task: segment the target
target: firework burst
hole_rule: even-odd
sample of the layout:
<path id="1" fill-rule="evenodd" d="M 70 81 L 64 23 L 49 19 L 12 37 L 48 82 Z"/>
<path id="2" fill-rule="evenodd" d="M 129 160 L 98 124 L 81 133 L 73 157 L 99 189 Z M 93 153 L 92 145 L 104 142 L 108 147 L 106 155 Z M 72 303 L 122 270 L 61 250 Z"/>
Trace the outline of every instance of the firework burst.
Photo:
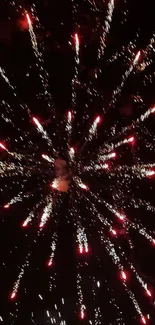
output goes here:
<path id="1" fill-rule="evenodd" d="M 72 35 L 72 43 L 70 42 L 74 52 L 74 71 L 71 81 L 72 94 L 71 99 L 71 108 L 60 118 L 56 111 L 52 118 L 47 121 L 33 114 L 26 104 L 19 102 L 21 121 L 22 115 L 27 116 L 28 126 L 26 130 L 22 130 L 22 121 L 20 127 L 16 125 L 17 122 L 9 103 L 2 101 L 2 120 L 13 129 L 18 129 L 20 136 L 12 141 L 11 136 L 5 138 L 1 133 L 0 146 L 0 174 L 2 182 L 1 193 L 4 189 L 1 207 L 4 215 L 16 206 L 20 205 L 27 206 L 26 216 L 22 217 L 21 224 L 28 240 L 27 227 L 37 228 L 34 238 L 35 244 L 44 237 L 47 229 L 53 227 L 49 231 L 48 238 L 50 237 L 47 265 L 52 273 L 59 238 L 58 233 L 58 226 L 61 221 L 59 210 L 66 196 L 69 201 L 69 206 L 67 223 L 73 223 L 75 242 L 78 246 L 77 253 L 86 260 L 90 253 L 89 242 L 94 231 L 96 231 L 100 247 L 104 250 L 111 262 L 116 272 L 116 282 L 118 278 L 136 312 L 136 319 L 143 324 L 147 324 L 149 319 L 142 307 L 137 294 L 138 290 L 143 290 L 151 304 L 153 294 L 148 283 L 137 267 L 133 254 L 135 245 L 135 236 L 144 238 L 153 247 L 155 243 L 155 236 L 154 231 L 148 229 L 144 222 L 144 218 L 140 220 L 130 217 L 130 208 L 147 210 L 154 214 L 155 208 L 152 203 L 138 196 L 134 187 L 141 188 L 141 182 L 146 181 L 150 190 L 155 174 L 155 161 L 145 161 L 135 154 L 143 140 L 143 130 L 147 121 L 155 119 L 155 107 L 148 107 L 128 124 L 117 129 L 118 120 L 107 131 L 105 121 L 110 112 L 114 110 L 118 99 L 128 78 L 137 72 L 143 61 L 147 61 L 147 52 L 151 56 L 153 40 L 142 52 L 136 48 L 134 43 L 130 43 L 121 54 L 128 52 L 129 59 L 119 85 L 112 91 L 111 98 L 108 105 L 100 110 L 100 115 L 94 114 L 87 108 L 83 113 L 80 109 L 81 127 L 78 115 L 78 88 L 82 87 L 80 79 L 80 62 L 81 48 L 83 40 L 82 36 L 77 32 Z M 85 288 L 83 277 L 83 269 L 89 264 L 78 259 L 77 266 L 77 314 L 81 321 L 89 317 L 89 324 L 101 324 L 102 309 L 97 300 L 97 292 L 101 287 L 101 282 L 105 284 L 107 292 L 111 295 L 110 303 L 116 313 L 117 324 L 126 324 L 121 309 L 114 296 L 114 291 L 105 279 L 96 279 L 93 274 L 90 281 L 92 285 L 92 298 L 96 305 L 93 315 L 89 314 L 84 292 Z M 28 23 L 28 30 L 44 98 L 49 111 L 52 100 L 47 72 L 44 67 L 43 55 L 36 34 L 36 21 L 40 25 L 38 17 L 35 22 L 27 12 L 23 11 Z M 23 261 L 17 270 L 10 292 L 10 299 L 16 301 L 21 283 L 33 260 L 32 245 L 28 245 L 26 253 L 23 257 Z M 96 58 L 97 62 L 104 58 L 106 47 L 106 41 L 110 32 L 112 20 L 115 9 L 115 0 L 109 0 L 105 22 L 101 30 Z M 18 95 L 5 70 L 0 67 L 0 75 L 13 97 L 17 99 Z M 94 90 L 92 80 L 87 88 L 86 92 L 97 97 L 98 90 Z M 94 0 L 89 2 L 92 12 L 97 14 L 99 10 Z M 133 288 L 129 283 L 133 277 L 136 281 L 138 288 L 135 293 Z M 120 237 L 129 246 L 130 255 L 123 248 Z M 154 138 L 149 144 L 149 148 L 152 153 L 155 148 Z M 55 318 L 47 311 L 47 316 L 53 324 Z M 77 6 L 73 5 L 74 17 L 77 13 Z M 79 132 L 77 137 L 73 135 L 79 126 Z M 53 287 L 53 274 L 49 287 Z M 120 54 L 116 52 L 115 61 L 119 58 Z M 24 137 L 24 148 L 20 147 Z M 108 66 L 114 59 L 108 59 Z M 97 263 L 102 264 L 100 256 Z M 15 186 L 9 184 L 12 179 Z M 43 296 L 39 294 L 39 298 L 43 301 Z M 96 19 L 97 27 L 101 24 Z M 80 140 L 75 140 L 82 133 Z M 148 129 L 148 140 L 151 134 Z M 52 132 L 48 126 L 52 124 Z M 94 78 L 98 78 L 97 71 Z M 61 312 L 57 314 L 61 319 Z M 4 318 L 0 316 L 0 322 Z M 59 324 L 67 324 L 63 321 Z"/>

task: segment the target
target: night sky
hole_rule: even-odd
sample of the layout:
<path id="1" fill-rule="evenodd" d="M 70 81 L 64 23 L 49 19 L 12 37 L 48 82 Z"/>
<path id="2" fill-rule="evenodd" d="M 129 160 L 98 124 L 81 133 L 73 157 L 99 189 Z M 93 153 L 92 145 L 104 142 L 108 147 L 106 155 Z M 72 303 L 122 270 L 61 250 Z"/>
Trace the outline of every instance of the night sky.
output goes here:
<path id="1" fill-rule="evenodd" d="M 114 9 L 111 22 L 106 32 L 108 7 L 112 0 L 63 0 L 59 1 L 39 0 L 34 2 L 26 0 L 9 1 L 1 0 L 0 7 L 0 195 L 0 324 L 9 325 L 43 325 L 49 324 L 74 325 L 78 324 L 107 325 L 155 324 L 155 241 L 155 223 L 154 219 L 155 207 L 155 178 L 153 174 L 155 170 L 154 154 L 155 146 L 155 114 L 152 110 L 147 119 L 139 118 L 155 105 L 155 26 L 153 1 L 127 0 L 114 0 Z M 39 226 L 46 208 L 50 203 L 52 207 L 43 228 Z M 37 42 L 38 52 L 34 52 L 27 13 Z M 62 191 L 58 185 L 54 188 L 54 180 L 60 180 L 67 190 Z M 48 265 L 51 254 L 51 243 L 55 243 L 51 266 Z M 133 141 L 117 146 L 119 142 L 134 137 Z M 32 212 L 33 216 L 24 228 L 23 223 Z M 116 157 L 104 159 L 110 152 L 116 152 Z M 38 130 L 34 118 L 38 120 L 44 131 Z M 78 237 L 78 230 L 82 236 L 82 254 Z M 140 60 L 134 64 L 135 57 L 140 50 Z M 76 50 L 76 35 L 79 41 L 79 54 Z M 108 163 L 105 169 L 95 169 L 102 164 Z M 92 127 L 99 115 L 100 119 L 91 133 Z M 117 265 L 114 261 L 116 254 L 121 258 Z M 70 148 L 74 148 L 74 158 L 70 154 Z M 43 154 L 51 158 L 50 162 L 43 158 Z M 91 171 L 84 168 L 91 165 Z M 147 175 L 148 170 L 152 172 L 152 176 Z M 126 217 L 120 221 L 120 215 Z M 136 166 L 135 172 L 130 167 Z M 104 48 L 100 45 L 103 39 Z M 134 294 L 135 302 L 130 292 Z"/>

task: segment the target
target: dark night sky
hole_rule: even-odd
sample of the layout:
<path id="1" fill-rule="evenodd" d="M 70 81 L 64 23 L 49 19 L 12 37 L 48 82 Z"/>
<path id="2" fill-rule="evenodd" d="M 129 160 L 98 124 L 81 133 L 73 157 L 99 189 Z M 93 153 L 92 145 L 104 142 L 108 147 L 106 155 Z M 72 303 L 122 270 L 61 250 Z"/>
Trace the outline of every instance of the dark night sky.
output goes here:
<path id="1" fill-rule="evenodd" d="M 115 52 L 119 52 L 123 45 L 127 45 L 129 41 L 133 41 L 138 33 L 135 55 L 140 50 L 146 47 L 155 29 L 153 1 L 127 0 L 115 0 L 116 6 L 104 58 L 97 62 L 97 51 L 99 43 L 99 32 L 94 32 L 96 16 L 104 24 L 105 15 L 108 1 L 96 0 L 96 4 L 100 11 L 96 13 L 90 10 L 89 1 L 79 0 L 77 14 L 73 18 L 72 9 L 72 0 L 57 1 L 43 0 L 36 1 L 36 8 L 42 27 L 36 29 L 38 43 L 44 47 L 44 54 L 45 67 L 49 74 L 49 84 L 54 104 L 47 110 L 47 103 L 43 95 L 38 100 L 38 94 L 43 91 L 40 81 L 25 19 L 21 8 L 17 13 L 16 8 L 20 5 L 29 12 L 33 1 L 20 0 L 15 1 L 16 7 L 10 5 L 10 1 L 1 0 L 0 7 L 0 65 L 17 91 L 17 97 L 14 98 L 8 86 L 0 76 L 0 103 L 4 98 L 14 110 L 14 123 L 29 134 L 24 143 L 16 143 L 15 139 L 19 137 L 19 132 L 11 127 L 0 118 L 0 142 L 6 140 L 9 146 L 30 155 L 33 150 L 27 143 L 36 144 L 35 152 L 37 160 L 42 152 L 49 152 L 44 142 L 35 131 L 26 113 L 20 110 L 20 103 L 26 103 L 34 116 L 38 116 L 53 140 L 55 147 L 65 154 L 66 144 L 64 128 L 64 115 L 68 109 L 72 109 L 71 98 L 71 82 L 74 71 L 74 47 L 69 44 L 72 40 L 76 31 L 80 37 L 80 55 L 79 84 L 77 88 L 77 115 L 73 128 L 72 141 L 79 149 L 93 117 L 102 113 L 102 106 L 107 107 L 113 90 L 120 83 L 121 77 L 128 65 L 128 53 L 110 65 L 108 60 Z M 34 324 L 31 317 L 33 311 L 35 324 L 39 325 L 50 324 L 44 311 L 49 310 L 53 317 L 57 317 L 54 307 L 54 303 L 59 306 L 67 325 L 84 324 L 89 324 L 89 319 L 93 319 L 94 307 L 100 306 L 102 314 L 101 324 L 124 325 L 116 320 L 116 312 L 108 302 L 114 296 L 123 313 L 124 323 L 128 325 L 139 324 L 139 318 L 122 286 L 117 269 L 113 264 L 99 238 L 100 223 L 96 222 L 93 228 L 89 221 L 92 217 L 91 212 L 86 209 L 84 201 L 77 203 L 82 214 L 90 248 L 88 256 L 79 256 L 76 241 L 76 233 L 70 213 L 71 209 L 70 193 L 60 194 L 61 203 L 54 212 L 58 217 L 59 223 L 51 220 L 44 231 L 44 235 L 37 239 L 37 244 L 33 243 L 36 238 L 38 221 L 43 207 L 43 203 L 36 212 L 37 218 L 28 230 L 23 229 L 19 226 L 27 216 L 32 207 L 47 194 L 48 188 L 43 181 L 48 184 L 53 176 L 53 170 L 46 171 L 46 162 L 41 173 L 37 175 L 37 171 L 25 185 L 25 189 L 32 190 L 35 195 L 16 204 L 7 210 L 3 209 L 4 204 L 20 191 L 19 179 L 7 177 L 1 179 L 0 216 L 0 315 L 4 320 L 4 325 L 25 325 Z M 103 123 L 99 129 L 99 137 L 90 144 L 84 153 L 83 162 L 87 162 L 90 155 L 95 153 L 99 145 L 103 145 L 108 138 L 104 130 L 110 128 L 114 121 L 117 121 L 118 131 L 155 103 L 154 87 L 155 87 L 154 77 L 144 85 L 146 75 L 154 75 L 154 62 L 146 71 L 133 74 L 129 77 L 115 106 L 103 118 Z M 155 293 L 154 280 L 155 275 L 154 248 L 143 237 L 134 232 L 131 234 L 135 247 L 134 257 L 132 257 L 126 240 L 121 235 L 118 240 L 119 244 L 124 250 L 128 259 L 133 258 L 137 269 Z M 137 154 L 143 162 L 154 162 L 154 152 L 146 149 L 142 133 L 135 146 L 132 150 L 125 148 L 122 154 L 119 148 L 120 157 L 116 163 L 120 164 L 135 163 Z M 154 203 L 154 196 L 155 184 L 154 179 L 147 179 L 141 180 L 135 179 L 132 184 L 133 195 Z M 101 196 L 111 203 L 111 180 L 105 176 L 92 178 L 86 174 L 86 180 L 96 194 L 101 188 Z M 150 305 L 144 292 L 138 284 L 133 275 L 129 275 L 129 284 L 145 315 L 149 313 L 153 315 L 153 297 Z M 145 227 L 151 231 L 155 230 L 154 214 L 143 209 L 135 209 L 127 208 L 125 212 L 131 220 L 141 220 Z M 78 313 L 76 282 L 77 266 L 79 262 L 83 265 L 81 269 L 82 285 L 85 303 L 87 307 L 87 316 L 85 320 L 80 320 Z M 16 302 L 8 298 L 19 273 L 20 267 L 24 262 L 27 251 L 32 251 L 30 265 L 26 270 L 20 285 Z M 58 230 L 58 240 L 53 269 L 48 269 L 45 264 L 50 254 L 51 235 Z M 101 287 L 94 303 L 92 292 L 92 277 L 101 282 Z M 92 95 L 91 102 L 85 86 L 91 82 L 99 95 Z M 145 122 L 150 134 L 154 135 L 155 123 L 153 118 Z M 97 209 L 106 216 L 115 220 L 110 212 L 103 206 L 97 205 Z M 133 98 L 138 94 L 144 99 L 144 105 L 135 105 Z M 51 275 L 55 279 L 53 290 L 49 292 L 49 281 Z M 103 70 L 96 81 L 94 77 L 94 71 Z M 42 192 L 36 192 L 40 183 L 43 188 Z M 7 159 L 6 154 L 1 152 L 2 161 Z M 109 294 L 107 282 L 114 289 Z M 38 297 L 39 292 L 45 298 L 42 302 Z M 61 297 L 65 298 L 65 305 L 61 306 Z M 56 120 L 52 120 L 54 109 L 56 113 Z M 4 107 L 0 104 L 2 115 L 5 111 Z M 148 321 L 149 325 L 155 323 L 152 317 L 152 323 Z M 116 227 L 122 227 L 116 221 Z M 128 9 L 126 17 L 123 13 Z M 53 129 L 56 135 L 53 139 Z M 88 102 L 88 109 L 84 106 Z M 87 260 L 88 266 L 84 265 Z"/>

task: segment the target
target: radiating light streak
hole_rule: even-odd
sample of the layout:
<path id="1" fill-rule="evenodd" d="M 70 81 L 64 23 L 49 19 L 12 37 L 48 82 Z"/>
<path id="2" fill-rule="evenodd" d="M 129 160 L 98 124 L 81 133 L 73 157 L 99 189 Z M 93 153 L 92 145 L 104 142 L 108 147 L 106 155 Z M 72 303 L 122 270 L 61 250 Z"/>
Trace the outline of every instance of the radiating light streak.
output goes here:
<path id="1" fill-rule="evenodd" d="M 83 302 L 84 301 L 83 297 L 82 288 L 82 279 L 80 274 L 78 272 L 77 277 L 77 288 L 78 300 L 80 311 L 80 318 L 83 319 L 85 318 L 85 312 L 86 308 Z"/>
<path id="2" fill-rule="evenodd" d="M 94 170 L 95 171 L 107 169 L 109 168 L 109 165 L 107 163 L 103 164 L 95 164 L 95 163 L 89 166 L 85 166 L 83 169 L 85 170 L 83 171 L 89 171 Z"/>
<path id="3" fill-rule="evenodd" d="M 142 177 L 150 177 L 155 175 L 155 171 L 153 170 L 147 170 L 143 168 L 140 170 L 140 172 Z"/>
<path id="4" fill-rule="evenodd" d="M 111 172 L 111 175 L 115 175 L 117 173 L 119 173 L 119 175 L 127 178 L 132 177 L 132 174 L 136 175 L 137 177 L 141 179 L 147 177 L 151 177 L 155 176 L 155 171 L 149 168 L 155 167 L 155 164 L 136 164 L 138 165 L 128 166 L 125 165 L 114 168 L 113 169 Z M 114 174 L 113 173 L 114 171 Z"/>
<path id="5" fill-rule="evenodd" d="M 118 218 L 122 221 L 125 221 L 126 217 L 124 214 L 119 212 L 120 211 L 115 210 L 115 208 L 113 208 L 113 206 L 107 202 L 105 200 L 104 202 L 105 206 Z"/>
<path id="6" fill-rule="evenodd" d="M 124 272 L 123 267 L 120 262 L 120 258 L 119 257 L 116 253 L 114 246 L 111 241 L 103 236 L 103 240 L 101 236 L 101 238 L 103 241 L 108 254 L 109 254 L 110 258 L 111 257 L 114 264 L 117 265 L 120 271 L 120 272 Z M 122 283 L 125 289 L 128 294 L 129 297 L 133 303 L 134 306 L 138 314 L 139 314 L 142 320 L 143 316 L 143 315 L 139 305 L 135 298 L 135 297 L 132 291 L 128 288 L 127 289 L 126 281 L 122 281 Z"/>
<path id="7" fill-rule="evenodd" d="M 28 216 L 22 224 L 22 228 L 23 226 L 24 228 L 28 226 L 32 221 L 35 216 L 34 209 L 29 213 L 29 215 Z M 40 203 L 40 202 L 37 204 L 36 205 L 35 210 L 39 207 Z"/>
<path id="8" fill-rule="evenodd" d="M 104 52 L 106 45 L 106 39 L 109 33 L 112 19 L 112 17 L 114 9 L 114 0 L 110 0 L 108 4 L 107 16 L 106 17 L 105 22 L 105 26 L 103 26 L 101 38 L 100 36 L 100 47 L 98 52 L 98 56 L 99 60 L 104 54 Z"/>
<path id="9" fill-rule="evenodd" d="M 52 266 L 55 253 L 57 241 L 57 232 L 55 232 L 53 236 L 53 238 L 51 246 L 51 254 L 48 262 L 48 266 Z"/>
<path id="10" fill-rule="evenodd" d="M 87 141 L 91 141 L 93 137 L 93 135 L 94 137 L 97 129 L 97 127 L 101 119 L 99 115 L 98 117 L 96 117 L 89 130 L 89 133 Z"/>
<path id="11" fill-rule="evenodd" d="M 44 209 L 43 214 L 41 218 L 41 220 L 39 226 L 41 228 L 43 228 L 47 222 L 48 218 L 49 219 L 52 212 L 53 202 L 51 195 L 48 199 L 48 202 L 45 208 Z"/>
<path id="12" fill-rule="evenodd" d="M 31 222 L 34 217 L 34 214 L 32 210 L 29 215 L 25 221 L 23 222 L 22 227 L 27 227 L 30 222 Z"/>
<path id="13" fill-rule="evenodd" d="M 102 150 L 101 148 L 100 154 L 103 154 L 104 152 L 106 153 L 111 151 L 123 145 L 131 143 L 134 143 L 135 139 L 133 136 L 131 136 L 124 139 L 125 140 L 120 141 L 115 144 L 111 143 L 113 144 L 106 144 L 106 148 Z"/>
<path id="14" fill-rule="evenodd" d="M 73 120 L 72 112 L 70 111 L 68 111 L 67 116 L 66 131 L 68 135 L 68 145 L 70 142 L 70 138 L 72 130 L 72 118 Z"/>
<path id="15" fill-rule="evenodd" d="M 32 47 L 34 51 L 34 54 L 36 58 L 37 62 L 36 66 L 39 68 L 39 76 L 44 90 L 44 94 L 48 101 L 48 106 L 51 107 L 51 102 L 52 100 L 51 95 L 49 91 L 49 86 L 48 77 L 49 77 L 47 72 L 43 66 L 44 62 L 43 60 L 42 53 L 39 51 L 38 46 L 37 40 L 33 27 L 29 14 L 27 12 L 26 17 L 28 22 L 30 38 L 31 38 Z"/>
<path id="16" fill-rule="evenodd" d="M 138 273 L 132 263 L 130 263 L 130 266 L 136 277 L 138 281 L 141 285 L 144 290 L 145 290 L 146 294 L 150 297 L 152 297 L 152 295 L 150 291 L 147 286 L 147 285 L 143 280 L 142 278 Z"/>
<path id="17" fill-rule="evenodd" d="M 8 78 L 5 73 L 5 70 L 0 67 L 0 73 L 2 77 L 11 89 L 15 91 L 15 89 L 11 84 Z M 13 94 L 16 96 L 16 93 Z"/>
<path id="18" fill-rule="evenodd" d="M 26 258 L 26 261 L 25 262 L 22 266 L 19 274 L 17 280 L 14 285 L 13 288 L 10 298 L 13 299 L 16 297 L 20 284 L 21 281 L 23 277 L 25 270 L 25 268 L 29 266 L 29 260 L 30 254 L 29 252 Z"/>
<path id="19" fill-rule="evenodd" d="M 72 81 L 72 103 L 74 111 L 74 115 L 75 114 L 76 98 L 76 89 L 78 82 L 78 67 L 80 62 L 79 55 L 79 37 L 77 33 L 74 35 L 75 47 L 75 70 L 74 75 Z"/>
<path id="20" fill-rule="evenodd" d="M 139 233 L 140 234 L 146 238 L 148 240 L 153 243 L 155 239 L 149 234 L 147 233 L 146 228 L 141 225 L 136 221 L 136 223 L 133 222 L 128 219 L 126 223 L 126 226 L 128 226 L 128 229 L 132 228 L 138 231 Z"/>
<path id="21" fill-rule="evenodd" d="M 30 193 L 29 192 L 24 194 L 22 190 L 18 195 L 11 199 L 8 203 L 4 205 L 4 208 L 8 208 L 13 204 L 18 202 L 22 202 L 23 200 L 23 198 L 30 198 L 28 197 L 32 194 Z"/>
<path id="22" fill-rule="evenodd" d="M 39 296 L 40 300 L 43 300 L 43 298 L 41 294 L 37 295 Z"/>
<path id="23" fill-rule="evenodd" d="M 115 152 L 111 152 L 108 154 L 102 154 L 102 153 L 98 155 L 98 160 L 101 161 L 102 161 L 102 163 L 108 160 L 112 159 L 116 157 L 116 153 Z"/>
<path id="24" fill-rule="evenodd" d="M 141 52 L 139 51 L 136 55 L 128 70 L 126 70 L 126 71 L 122 78 L 121 84 L 113 91 L 112 98 L 110 102 L 109 107 L 111 107 L 111 105 L 115 103 L 117 95 L 120 93 L 126 81 L 130 75 L 134 68 L 138 62 L 138 61 L 140 58 L 140 56 Z"/>
<path id="25" fill-rule="evenodd" d="M 79 37 L 77 33 L 75 35 L 75 43 L 76 57 L 76 62 L 78 65 L 80 61 L 79 58 Z"/>
<path id="26" fill-rule="evenodd" d="M 3 151 L 4 150 L 10 155 L 14 157 L 19 160 L 21 160 L 24 156 L 21 154 L 14 152 L 10 152 L 3 143 L 0 143 L 0 147 Z"/>
<path id="27" fill-rule="evenodd" d="M 147 111 L 134 121 L 133 122 L 132 124 L 126 127 L 122 128 L 121 133 L 120 131 L 119 135 L 125 133 L 125 132 L 135 128 L 137 126 L 142 122 L 143 122 L 153 114 L 155 113 L 155 106 L 153 107 L 148 109 Z"/>
<path id="28" fill-rule="evenodd" d="M 41 132 L 42 137 L 46 140 L 49 146 L 52 146 L 52 142 L 47 133 L 43 128 L 41 124 L 40 123 L 37 118 L 33 117 L 33 121 L 37 127 L 37 130 L 40 134 Z"/>

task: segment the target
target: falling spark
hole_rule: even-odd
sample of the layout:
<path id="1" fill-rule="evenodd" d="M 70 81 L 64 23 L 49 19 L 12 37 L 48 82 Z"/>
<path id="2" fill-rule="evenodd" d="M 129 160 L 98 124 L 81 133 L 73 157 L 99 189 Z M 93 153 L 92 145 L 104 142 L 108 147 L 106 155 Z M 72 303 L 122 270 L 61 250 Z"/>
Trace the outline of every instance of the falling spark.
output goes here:
<path id="1" fill-rule="evenodd" d="M 48 101 L 48 106 L 51 107 L 51 102 L 52 100 L 51 95 L 49 92 L 48 74 L 44 67 L 43 68 L 44 63 L 42 55 L 43 54 L 39 51 L 38 46 L 37 39 L 33 28 L 31 20 L 28 13 L 26 15 L 28 23 L 29 28 L 29 32 L 31 40 L 33 51 L 34 49 L 34 54 L 36 58 L 37 62 L 36 66 L 38 67 L 39 71 L 39 76 L 44 90 L 44 94 Z"/>
<path id="2" fill-rule="evenodd" d="M 130 75 L 136 65 L 137 64 L 140 57 L 141 52 L 139 51 L 136 55 L 128 70 L 127 69 L 124 75 L 123 75 L 121 84 L 113 91 L 112 98 L 110 102 L 109 106 L 110 108 L 112 104 L 113 106 L 116 101 L 116 98 L 117 96 L 121 91 L 126 81 Z"/>
<path id="3" fill-rule="evenodd" d="M 14 285 L 11 295 L 11 299 L 14 299 L 16 297 L 20 284 L 21 281 L 23 277 L 25 270 L 25 268 L 29 266 L 29 261 L 30 253 L 28 253 L 25 263 L 22 265 L 21 270 L 18 276 L 17 280 Z"/>
<path id="4" fill-rule="evenodd" d="M 138 273 L 132 263 L 130 263 L 130 266 L 136 277 L 139 282 L 143 288 L 146 292 L 149 297 L 153 296 L 152 295 L 150 291 L 149 289 L 148 291 L 147 283 L 146 285 L 142 278 Z"/>
<path id="5" fill-rule="evenodd" d="M 18 195 L 13 198 L 5 205 L 4 204 L 4 208 L 8 208 L 13 204 L 17 203 L 18 202 L 22 202 L 23 200 L 23 198 L 30 198 L 28 197 L 32 194 L 30 193 L 26 193 L 24 194 L 22 190 Z"/>
<path id="6" fill-rule="evenodd" d="M 100 38 L 100 47 L 98 52 L 98 56 L 99 60 L 104 54 L 104 52 L 106 45 L 106 39 L 109 33 L 112 19 L 112 17 L 114 9 L 114 0 L 110 0 L 108 4 L 107 16 L 106 17 L 105 22 L 105 26 L 103 26 L 103 32 L 101 37 Z"/>
<path id="7" fill-rule="evenodd" d="M 126 127 L 124 127 L 120 133 L 121 134 L 125 133 L 125 132 L 135 128 L 137 126 L 142 122 L 143 122 L 148 118 L 149 118 L 151 114 L 155 113 L 155 106 L 151 108 L 150 108 L 143 114 L 138 118 L 130 125 Z"/>
<path id="8" fill-rule="evenodd" d="M 75 35 L 75 42 L 76 56 L 76 63 L 79 64 L 79 38 L 77 32 Z"/>
<path id="9" fill-rule="evenodd" d="M 3 70 L 0 66 L 0 73 L 3 78 L 10 88 L 15 91 L 14 87 L 12 86 L 10 82 L 5 73 L 4 68 Z M 14 95 L 16 96 L 15 92 Z"/>
<path id="10" fill-rule="evenodd" d="M 74 38 L 75 40 L 75 71 L 74 76 L 72 80 L 72 103 L 74 109 L 76 105 L 76 87 L 78 83 L 78 67 L 80 62 L 79 55 L 79 38 L 77 33 L 76 33 Z M 75 108 L 74 110 L 74 115 L 75 113 Z"/>
<path id="11" fill-rule="evenodd" d="M 102 161 L 102 163 L 113 158 L 116 158 L 116 153 L 115 152 L 111 152 L 108 154 L 102 154 L 102 153 L 98 155 L 99 162 L 100 161 Z"/>
<path id="12" fill-rule="evenodd" d="M 98 125 L 101 119 L 100 120 L 100 116 L 98 116 L 94 121 L 89 130 L 88 140 L 91 141 L 96 132 L 97 128 Z"/>
<path id="13" fill-rule="evenodd" d="M 52 146 L 52 142 L 48 135 L 47 135 L 46 131 L 45 131 L 40 123 L 37 118 L 33 117 L 33 120 L 37 127 L 37 130 L 40 134 L 41 132 L 42 137 L 46 140 L 49 146 Z"/>
<path id="14" fill-rule="evenodd" d="M 108 167 L 110 166 L 106 163 L 104 164 L 99 164 L 101 165 L 95 164 L 90 165 L 92 166 L 86 166 L 84 167 L 84 171 L 89 171 L 93 170 L 96 171 L 106 169 L 110 168 Z"/>
<path id="15" fill-rule="evenodd" d="M 57 233 L 55 232 L 53 236 L 53 240 L 51 246 L 51 254 L 48 262 L 48 266 L 51 266 L 53 262 L 55 252 L 56 248 L 57 240 Z"/>
<path id="16" fill-rule="evenodd" d="M 49 201 L 47 205 L 44 210 L 43 214 L 41 218 L 41 221 L 39 227 L 42 228 L 43 228 L 50 216 L 52 211 L 53 203 L 51 196 L 50 196 L 48 200 Z"/>
<path id="17" fill-rule="evenodd" d="M 109 152 L 121 146 L 126 144 L 133 143 L 135 142 L 135 138 L 132 136 L 130 137 L 123 139 L 125 140 L 120 141 L 115 144 L 111 143 L 113 144 L 106 144 L 106 149 L 100 150 L 100 155 L 104 154 L 105 151 L 105 155 L 108 151 Z M 113 152 L 112 154 L 115 156 L 111 156 L 110 155 L 110 159 L 112 157 L 112 158 L 116 156 L 114 154 Z"/>

